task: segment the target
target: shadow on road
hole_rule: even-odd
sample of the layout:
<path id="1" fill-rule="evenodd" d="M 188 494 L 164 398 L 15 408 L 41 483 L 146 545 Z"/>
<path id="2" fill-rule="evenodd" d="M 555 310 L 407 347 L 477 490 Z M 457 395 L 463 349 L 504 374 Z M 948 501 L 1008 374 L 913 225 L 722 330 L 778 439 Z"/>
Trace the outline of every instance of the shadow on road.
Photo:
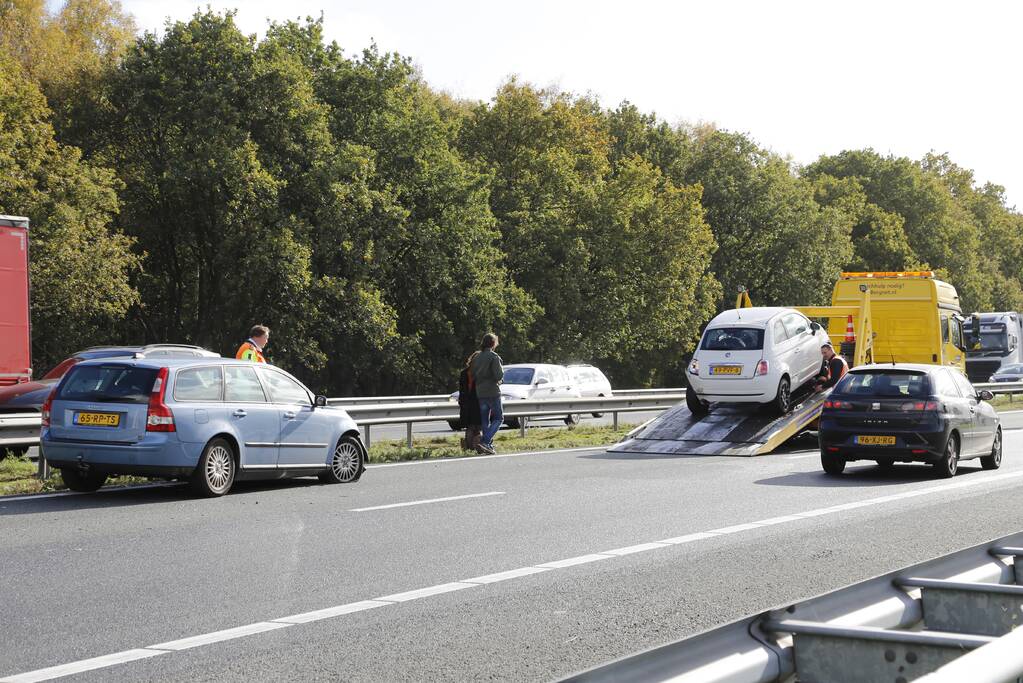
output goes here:
<path id="1" fill-rule="evenodd" d="M 899 464 L 888 470 L 872 465 L 849 465 L 842 475 L 835 476 L 826 474 L 822 471 L 798 472 L 759 480 L 753 483 L 758 485 L 798 487 L 835 488 L 874 487 L 905 484 L 920 481 L 947 481 L 938 479 L 932 467 L 924 464 Z M 970 468 L 961 466 L 956 478 L 983 471 L 980 467 Z"/>
<path id="2" fill-rule="evenodd" d="M 75 512 L 83 510 L 190 502 L 196 505 L 215 504 L 217 499 L 197 498 L 186 484 L 171 483 L 153 486 L 145 485 L 97 491 L 93 493 L 51 497 L 43 497 L 6 501 L 0 496 L 0 517 L 21 515 Z M 231 498 L 279 490 L 300 489 L 325 486 L 315 478 L 297 478 L 293 479 L 250 481 L 236 482 L 227 497 Z"/>

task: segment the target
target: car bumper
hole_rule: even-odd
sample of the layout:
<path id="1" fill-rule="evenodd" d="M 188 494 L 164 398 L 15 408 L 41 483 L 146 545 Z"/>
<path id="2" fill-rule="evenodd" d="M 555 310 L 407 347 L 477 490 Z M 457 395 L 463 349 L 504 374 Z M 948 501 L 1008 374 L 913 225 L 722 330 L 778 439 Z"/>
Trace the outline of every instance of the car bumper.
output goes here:
<path id="1" fill-rule="evenodd" d="M 717 379 L 688 375 L 690 384 L 700 399 L 710 402 L 733 403 L 765 403 L 774 399 L 778 391 L 779 378 L 769 375 L 743 379 Z"/>
<path id="2" fill-rule="evenodd" d="M 128 474 L 159 477 L 188 475 L 196 467 L 203 445 L 183 443 L 170 434 L 157 433 L 147 434 L 144 440 L 135 444 L 116 444 L 53 439 L 44 430 L 40 440 L 41 451 L 52 467 L 83 467 L 110 474 Z"/>
<path id="3" fill-rule="evenodd" d="M 819 436 L 822 457 L 840 458 L 847 461 L 860 460 L 881 460 L 901 462 L 935 462 L 943 457 L 948 437 L 948 430 L 938 431 L 894 433 L 896 444 L 892 446 L 864 445 L 856 443 L 856 437 L 860 435 L 878 435 L 866 430 L 829 430 L 822 427 Z"/>

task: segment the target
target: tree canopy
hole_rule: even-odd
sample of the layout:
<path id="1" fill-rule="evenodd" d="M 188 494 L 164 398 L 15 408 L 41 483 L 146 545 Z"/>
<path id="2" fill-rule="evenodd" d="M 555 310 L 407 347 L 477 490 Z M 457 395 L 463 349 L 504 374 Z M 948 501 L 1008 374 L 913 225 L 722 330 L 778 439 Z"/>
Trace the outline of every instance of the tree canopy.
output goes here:
<path id="1" fill-rule="evenodd" d="M 1023 216 L 1007 205 L 1003 187 L 977 184 L 972 172 L 937 152 L 915 160 L 862 149 L 824 156 L 801 168 L 746 134 L 687 124 L 672 125 L 626 101 L 611 109 L 592 98 L 508 79 L 488 102 L 466 102 L 431 88 L 408 57 L 370 48 L 350 53 L 324 38 L 320 20 L 271 24 L 262 39 L 240 32 L 232 14 L 203 10 L 156 33 L 137 34 L 131 17 L 112 0 L 6 0 L 0 8 L 0 210 L 32 219 L 32 307 L 36 366 L 41 368 L 90 343 L 192 342 L 231 354 L 254 322 L 274 328 L 270 359 L 332 395 L 446 391 L 484 331 L 499 332 L 506 361 L 590 362 L 603 366 L 617 386 L 679 382 L 683 361 L 706 323 L 745 286 L 758 304 L 791 305 L 825 303 L 841 270 L 934 269 L 959 289 L 965 311 L 1023 308 Z"/>

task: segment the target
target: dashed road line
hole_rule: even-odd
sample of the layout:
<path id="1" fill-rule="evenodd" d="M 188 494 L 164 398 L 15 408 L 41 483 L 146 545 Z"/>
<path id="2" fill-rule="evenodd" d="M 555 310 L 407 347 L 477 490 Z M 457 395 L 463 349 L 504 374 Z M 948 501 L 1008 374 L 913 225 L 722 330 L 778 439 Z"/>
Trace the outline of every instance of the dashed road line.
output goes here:
<path id="1" fill-rule="evenodd" d="M 469 494 L 439 498 L 405 502 L 351 509 L 350 512 L 365 512 L 407 507 L 462 500 L 505 495 L 506 492 L 496 491 L 481 493 Z"/>

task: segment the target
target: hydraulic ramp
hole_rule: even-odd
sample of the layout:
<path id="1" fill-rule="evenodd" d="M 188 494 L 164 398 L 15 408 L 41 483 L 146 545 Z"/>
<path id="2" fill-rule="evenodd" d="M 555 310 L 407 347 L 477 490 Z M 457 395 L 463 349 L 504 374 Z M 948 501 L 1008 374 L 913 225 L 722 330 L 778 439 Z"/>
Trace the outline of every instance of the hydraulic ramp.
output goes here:
<path id="1" fill-rule="evenodd" d="M 696 416 L 682 403 L 669 410 L 608 450 L 612 453 L 756 456 L 769 453 L 790 439 L 813 426 L 819 417 L 827 392 L 807 395 L 790 413 L 783 416 L 765 414 L 760 407 L 715 404 L 707 415 Z"/>

